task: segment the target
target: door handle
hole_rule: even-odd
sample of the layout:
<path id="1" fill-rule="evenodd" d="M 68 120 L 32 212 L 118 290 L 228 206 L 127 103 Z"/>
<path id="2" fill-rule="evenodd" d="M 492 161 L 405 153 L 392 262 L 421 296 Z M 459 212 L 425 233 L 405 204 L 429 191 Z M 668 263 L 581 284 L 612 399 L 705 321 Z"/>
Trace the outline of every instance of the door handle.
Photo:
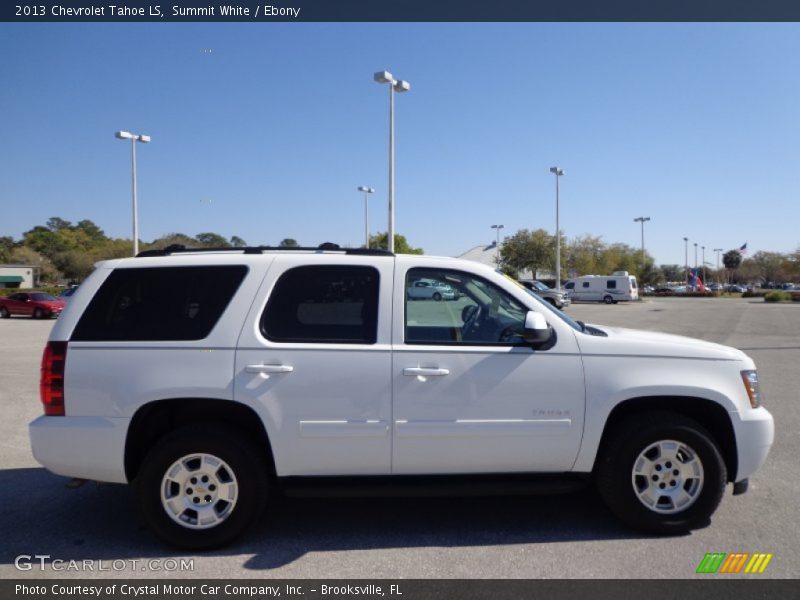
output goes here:
<path id="1" fill-rule="evenodd" d="M 249 373 L 263 374 L 280 373 L 290 373 L 294 370 L 293 366 L 287 365 L 276 365 L 254 364 L 245 366 L 245 371 Z"/>
<path id="2" fill-rule="evenodd" d="M 449 369 L 439 368 L 410 367 L 409 367 L 403 369 L 403 374 L 407 376 L 427 377 L 432 376 L 436 377 L 449 375 Z"/>

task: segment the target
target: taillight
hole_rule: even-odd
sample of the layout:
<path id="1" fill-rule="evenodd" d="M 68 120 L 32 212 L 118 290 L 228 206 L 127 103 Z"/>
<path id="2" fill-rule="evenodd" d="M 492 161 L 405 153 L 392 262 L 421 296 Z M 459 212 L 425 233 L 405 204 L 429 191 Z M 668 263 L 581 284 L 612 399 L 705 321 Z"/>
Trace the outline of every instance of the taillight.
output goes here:
<path id="1" fill-rule="evenodd" d="M 40 384 L 40 396 L 46 416 L 65 416 L 64 395 L 64 379 L 67 348 L 67 342 L 51 342 L 47 343 L 42 356 Z"/>

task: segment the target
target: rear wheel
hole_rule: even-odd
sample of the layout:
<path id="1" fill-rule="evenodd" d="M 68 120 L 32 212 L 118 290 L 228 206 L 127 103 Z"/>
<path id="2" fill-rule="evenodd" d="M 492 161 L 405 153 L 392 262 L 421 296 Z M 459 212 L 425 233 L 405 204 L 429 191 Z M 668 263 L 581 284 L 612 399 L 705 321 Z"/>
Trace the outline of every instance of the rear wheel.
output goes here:
<path id="1" fill-rule="evenodd" d="M 634 528 L 650 532 L 676 534 L 707 525 L 721 500 L 727 480 L 726 466 L 716 443 L 709 433 L 698 423 L 681 415 L 664 411 L 655 411 L 627 419 L 615 428 L 598 463 L 596 479 L 600 493 L 613 512 L 623 521 Z"/>
<path id="2" fill-rule="evenodd" d="M 607 304 L 611 304 L 614 302 L 612 297 L 609 295 L 607 295 L 603 297 L 603 302 Z"/>
<path id="3" fill-rule="evenodd" d="M 5 307 L 0 307 L 0 318 L 10 318 L 10 314 L 7 308 Z"/>
<path id="4" fill-rule="evenodd" d="M 157 536 L 173 546 L 188 549 L 208 549 L 223 546 L 242 534 L 261 513 L 267 499 L 267 467 L 264 460 L 265 450 L 250 442 L 241 432 L 229 427 L 202 424 L 183 427 L 166 436 L 148 454 L 135 481 L 135 487 L 141 509 L 147 523 Z"/>

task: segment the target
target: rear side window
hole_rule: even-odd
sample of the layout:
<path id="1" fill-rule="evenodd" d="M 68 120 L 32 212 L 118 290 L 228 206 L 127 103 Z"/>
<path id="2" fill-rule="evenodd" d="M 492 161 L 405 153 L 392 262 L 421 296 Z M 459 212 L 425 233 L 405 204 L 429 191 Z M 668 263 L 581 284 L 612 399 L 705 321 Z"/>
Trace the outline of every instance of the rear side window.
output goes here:
<path id="1" fill-rule="evenodd" d="M 281 275 L 273 290 L 261 319 L 261 332 L 270 341 L 290 343 L 342 343 L 375 344 L 377 337 L 377 325 L 379 286 L 379 273 L 375 268 L 363 266 L 305 266 L 291 269 Z"/>
<path id="2" fill-rule="evenodd" d="M 608 280 L 607 283 L 607 289 L 614 289 L 617 287 L 616 282 L 617 284 L 616 280 Z"/>
<path id="3" fill-rule="evenodd" d="M 247 267 L 242 265 L 220 266 L 115 269 L 102 284 L 79 321 L 71 339 L 76 341 L 173 341 L 200 340 L 206 338 L 219 319 L 247 273 Z"/>

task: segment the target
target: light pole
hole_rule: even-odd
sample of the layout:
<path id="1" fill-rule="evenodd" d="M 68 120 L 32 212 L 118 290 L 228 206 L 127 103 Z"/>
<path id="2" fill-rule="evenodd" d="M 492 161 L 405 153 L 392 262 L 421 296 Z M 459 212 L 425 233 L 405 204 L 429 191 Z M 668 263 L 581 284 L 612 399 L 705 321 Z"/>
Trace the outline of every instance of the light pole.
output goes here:
<path id="1" fill-rule="evenodd" d="M 644 274 L 645 266 L 645 256 L 644 233 L 644 223 L 652 219 L 649 217 L 645 217 L 641 216 L 634 219 L 634 222 L 641 222 L 641 236 L 642 258 L 642 275 Z"/>
<path id="2" fill-rule="evenodd" d="M 705 246 L 701 246 L 702 252 L 702 269 L 703 276 L 702 278 L 703 284 L 705 287 L 706 281 L 705 258 Z"/>
<path id="3" fill-rule="evenodd" d="M 685 244 L 685 281 L 688 289 L 689 282 L 688 259 L 688 237 L 683 237 Z"/>
<path id="4" fill-rule="evenodd" d="M 138 255 L 138 239 L 139 235 L 138 218 L 137 176 L 136 161 L 136 142 L 147 143 L 151 142 L 151 137 L 147 135 L 139 135 L 124 131 L 117 131 L 114 136 L 119 139 L 130 139 L 132 143 L 132 199 L 133 221 L 133 256 Z"/>
<path id="5" fill-rule="evenodd" d="M 394 92 L 402 93 L 410 90 L 410 83 L 402 80 L 395 80 L 390 72 L 386 71 L 383 71 L 374 73 L 374 81 L 382 84 L 389 83 L 389 180 L 388 203 L 388 220 L 387 247 L 390 252 L 394 253 L 395 217 L 395 171 L 394 148 Z"/>
<path id="6" fill-rule="evenodd" d="M 495 244 L 496 252 L 496 256 L 495 261 L 499 266 L 500 258 L 499 242 L 500 238 L 500 230 L 504 228 L 504 225 L 500 224 L 496 224 L 489 227 L 496 230 L 496 246 Z"/>
<path id="7" fill-rule="evenodd" d="M 720 284 L 719 277 L 719 272 L 720 268 L 719 264 L 720 260 L 720 255 L 719 253 L 724 250 L 721 248 L 714 248 L 713 251 L 717 253 L 717 259 L 716 264 L 717 262 L 716 271 L 717 282 L 718 286 Z"/>
<path id="8" fill-rule="evenodd" d="M 548 170 L 555 175 L 556 189 L 556 263 L 555 267 L 556 275 L 556 290 L 561 291 L 560 270 L 560 237 L 559 214 L 559 178 L 565 174 L 564 170 L 558 167 L 552 167 Z"/>
<path id="9" fill-rule="evenodd" d="M 364 193 L 364 207 L 365 229 L 365 248 L 369 248 L 369 236 L 368 213 L 368 195 L 375 192 L 374 188 L 369 187 L 365 186 L 360 186 L 356 189 Z"/>

